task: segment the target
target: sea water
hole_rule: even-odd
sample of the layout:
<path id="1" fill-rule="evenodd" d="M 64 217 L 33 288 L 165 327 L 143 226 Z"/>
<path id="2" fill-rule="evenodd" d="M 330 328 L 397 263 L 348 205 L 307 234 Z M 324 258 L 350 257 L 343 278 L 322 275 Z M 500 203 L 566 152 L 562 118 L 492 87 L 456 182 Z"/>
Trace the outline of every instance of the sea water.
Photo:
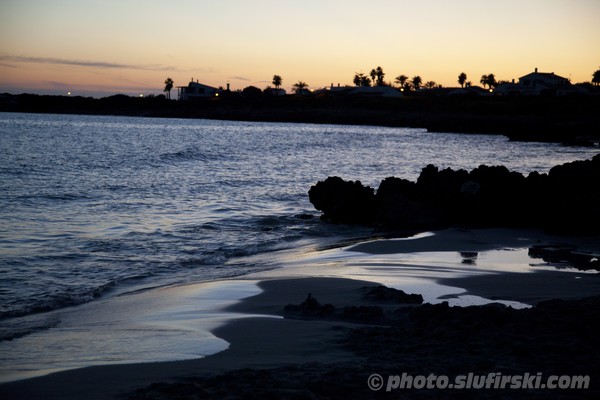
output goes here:
<path id="1" fill-rule="evenodd" d="M 414 180 L 429 162 L 441 167 L 473 169 L 481 164 L 502 165 L 525 174 L 534 170 L 546 172 L 556 164 L 593 157 L 597 150 L 544 143 L 515 143 L 502 136 L 429 133 L 419 129 L 356 126 L 91 116 L 0 113 L 0 318 L 58 308 L 89 301 L 133 287 L 211 280 L 245 274 L 272 266 L 258 263 L 238 263 L 237 257 L 296 247 L 304 241 L 315 241 L 334 236 L 368 234 L 368 230 L 328 226 L 317 219 L 298 218 L 302 214 L 318 215 L 308 200 L 307 190 L 318 181 L 334 175 L 376 187 L 383 178 L 395 176 Z"/>
<path id="2" fill-rule="evenodd" d="M 503 136 L 432 133 L 419 129 L 358 126 L 96 116 L 0 113 L 0 342 L 24 337 L 60 324 L 53 316 L 28 322 L 26 317 L 83 303 L 93 304 L 149 288 L 204 282 L 277 268 L 277 252 L 302 251 L 312 246 L 327 245 L 370 234 L 369 229 L 322 224 L 306 195 L 311 185 L 332 175 L 359 181 L 374 188 L 386 177 L 395 176 L 414 180 L 426 164 L 470 170 L 482 164 L 502 165 L 525 174 L 531 171 L 547 172 L 553 165 L 592 157 L 598 150 L 547 143 L 515 143 Z"/>

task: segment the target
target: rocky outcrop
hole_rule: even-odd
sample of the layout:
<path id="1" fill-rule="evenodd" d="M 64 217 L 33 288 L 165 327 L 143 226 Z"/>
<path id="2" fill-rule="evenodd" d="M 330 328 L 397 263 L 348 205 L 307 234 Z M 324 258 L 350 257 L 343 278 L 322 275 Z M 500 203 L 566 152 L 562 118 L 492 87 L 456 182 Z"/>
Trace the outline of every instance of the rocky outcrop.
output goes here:
<path id="1" fill-rule="evenodd" d="M 408 294 L 401 290 L 386 287 L 386 286 L 381 285 L 373 287 L 371 286 L 362 288 L 363 292 L 362 299 L 380 303 L 382 302 L 402 304 L 422 304 L 424 300 L 421 294 Z"/>
<path id="2" fill-rule="evenodd" d="M 538 258 L 553 266 L 560 268 L 560 267 L 569 268 L 573 267 L 582 270 L 600 270 L 600 253 L 591 251 L 582 250 L 573 245 L 557 244 L 552 244 L 548 245 L 534 245 L 529 248 L 528 253 L 531 258 Z"/>
<path id="3" fill-rule="evenodd" d="M 533 172 L 526 176 L 502 166 L 481 166 L 471 171 L 446 169 L 441 170 L 433 165 L 425 166 L 416 182 L 394 177 L 386 178 L 381 182 L 377 191 L 356 181 L 345 181 L 338 177 L 331 177 L 309 188 L 309 198 L 316 209 L 323 212 L 322 219 L 329 222 L 372 226 L 382 230 L 416 230 L 441 228 L 453 225 L 460 225 L 476 227 L 522 227 L 543 228 L 553 231 L 568 233 L 600 234 L 600 153 L 591 160 L 573 162 L 553 167 L 547 175 Z"/>
<path id="4" fill-rule="evenodd" d="M 384 311 L 400 306 L 407 308 L 423 304 L 423 297 L 419 294 L 407 294 L 404 291 L 379 285 L 380 286 L 366 286 L 359 289 L 362 293 L 361 297 L 367 304 L 348 305 L 341 307 L 336 307 L 331 304 L 322 304 L 309 293 L 305 300 L 299 304 L 289 304 L 284 307 L 284 317 L 295 319 L 332 319 L 362 323 L 373 323 L 387 318 Z"/>
<path id="5" fill-rule="evenodd" d="M 289 304 L 284 307 L 284 315 L 288 317 L 313 318 L 323 318 L 332 315 L 335 311 L 335 307 L 330 304 L 321 304 L 309 293 L 304 301 L 298 305 Z"/>
<path id="6" fill-rule="evenodd" d="M 329 177 L 323 182 L 319 182 L 309 190 L 309 198 L 312 204 L 319 210 L 324 211 L 323 219 L 329 222 L 336 223 L 363 224 L 368 224 L 372 223 L 374 214 L 374 194 L 373 189 L 363 186 L 360 181 L 345 181 L 339 177 Z"/>

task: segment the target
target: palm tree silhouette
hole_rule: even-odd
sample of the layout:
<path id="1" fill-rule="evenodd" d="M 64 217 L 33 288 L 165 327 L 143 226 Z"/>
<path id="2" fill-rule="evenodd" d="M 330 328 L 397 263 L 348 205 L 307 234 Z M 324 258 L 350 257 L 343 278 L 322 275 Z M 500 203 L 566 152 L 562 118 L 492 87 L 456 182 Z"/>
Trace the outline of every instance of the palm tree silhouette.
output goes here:
<path id="1" fill-rule="evenodd" d="M 427 81 L 424 86 L 428 89 L 432 89 L 436 87 L 437 85 L 435 81 Z"/>
<path id="2" fill-rule="evenodd" d="M 458 77 L 458 82 L 461 86 L 461 88 L 464 88 L 464 85 L 467 79 L 467 77 L 466 73 L 462 72 L 461 72 Z"/>
<path id="3" fill-rule="evenodd" d="M 484 74 L 484 76 L 483 74 L 480 80 L 480 83 L 485 87 L 487 84 L 488 80 L 488 76 Z"/>
<path id="4" fill-rule="evenodd" d="M 401 89 L 402 90 L 406 88 L 406 85 L 409 78 L 405 75 L 400 75 L 395 78 L 395 82 L 398 83 Z"/>
<path id="5" fill-rule="evenodd" d="M 592 75 L 592 83 L 597 86 L 600 85 L 600 67 L 599 69 L 595 71 Z"/>
<path id="6" fill-rule="evenodd" d="M 420 89 L 422 82 L 422 78 L 419 76 L 414 76 L 411 82 L 414 89 L 416 90 Z"/>
<path id="7" fill-rule="evenodd" d="M 497 85 L 496 79 L 494 74 L 490 74 L 486 75 L 482 75 L 480 82 L 485 88 L 486 84 L 490 90 L 491 89 Z"/>
<path id="8" fill-rule="evenodd" d="M 375 86 L 377 85 L 376 81 L 377 75 L 377 71 L 374 69 L 372 69 L 370 73 L 371 79 L 373 83 L 373 86 Z"/>
<path id="9" fill-rule="evenodd" d="M 493 73 L 489 74 L 488 75 L 488 85 L 491 90 L 492 87 L 496 87 L 498 83 L 497 82 Z"/>
<path id="10" fill-rule="evenodd" d="M 376 83 L 377 86 L 383 86 L 384 84 L 384 78 L 385 74 L 381 66 L 378 66 L 375 71 L 376 73 L 377 82 Z"/>
<path id="11" fill-rule="evenodd" d="M 165 80 L 164 84 L 165 82 L 164 92 L 168 93 L 167 94 L 167 99 L 171 100 L 170 93 L 174 85 L 174 81 L 169 77 Z"/>
<path id="12" fill-rule="evenodd" d="M 304 90 L 309 86 L 307 83 L 302 81 L 299 81 L 293 85 L 293 91 L 297 94 L 303 94 Z"/>
<path id="13" fill-rule="evenodd" d="M 370 81 L 369 77 L 365 76 L 362 72 L 358 73 L 355 73 L 353 80 L 353 83 L 358 87 L 370 86 L 371 81 Z"/>
<path id="14" fill-rule="evenodd" d="M 282 83 L 282 79 L 281 76 L 277 75 L 274 75 L 273 78 L 272 82 L 276 89 L 277 93 L 279 92 L 279 89 Z"/>

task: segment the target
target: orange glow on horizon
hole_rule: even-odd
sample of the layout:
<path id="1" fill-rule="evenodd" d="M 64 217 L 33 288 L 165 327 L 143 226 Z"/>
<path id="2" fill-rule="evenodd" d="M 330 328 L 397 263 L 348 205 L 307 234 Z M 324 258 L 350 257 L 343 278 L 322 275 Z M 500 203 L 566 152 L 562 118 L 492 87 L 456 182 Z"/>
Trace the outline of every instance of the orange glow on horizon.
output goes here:
<path id="1" fill-rule="evenodd" d="M 253 2 L 230 0 L 208 4 L 184 0 L 168 4 L 153 0 L 120 2 L 59 0 L 55 2 L 6 0 L 0 6 L 0 91 L 19 92 L 32 91 L 64 93 L 162 93 L 164 78 L 171 77 L 177 86 L 187 85 L 191 77 L 211 86 L 226 86 L 229 80 L 232 91 L 252 85 L 262 89 L 271 85 L 272 75 L 283 76 L 283 88 L 289 91 L 295 82 L 304 81 L 313 89 L 333 85 L 351 85 L 354 72 L 368 72 L 380 65 L 386 74 L 385 81 L 393 83 L 396 76 L 403 74 L 409 77 L 420 75 L 424 82 L 431 80 L 446 87 L 457 86 L 458 75 L 464 71 L 473 85 L 478 85 L 482 74 L 494 73 L 498 80 L 515 80 L 537 68 L 544 72 L 554 72 L 575 82 L 589 81 L 593 72 L 600 67 L 600 25 L 595 21 L 600 12 L 600 2 L 592 0 L 491 0 L 484 3 L 469 0 L 381 1 L 378 16 L 363 15 L 364 3 L 354 0 L 307 0 L 301 3 L 264 0 Z"/>

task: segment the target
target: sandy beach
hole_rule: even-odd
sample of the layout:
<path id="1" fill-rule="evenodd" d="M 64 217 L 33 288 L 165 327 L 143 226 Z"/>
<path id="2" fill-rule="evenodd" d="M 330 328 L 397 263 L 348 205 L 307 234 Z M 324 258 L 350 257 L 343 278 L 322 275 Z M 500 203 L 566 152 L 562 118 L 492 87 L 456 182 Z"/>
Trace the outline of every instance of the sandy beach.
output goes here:
<path id="1" fill-rule="evenodd" d="M 592 389 L 585 391 L 560 391 L 559 396 L 592 397 L 599 392 L 594 380 L 600 369 L 596 339 L 575 329 L 597 314 L 598 298 L 582 303 L 564 302 L 550 307 L 542 301 L 553 299 L 580 299 L 600 295 L 600 281 L 597 273 L 555 268 L 541 261 L 526 257 L 526 249 L 533 244 L 570 242 L 582 249 L 594 249 L 598 239 L 554 237 L 535 231 L 495 230 L 447 230 L 410 238 L 370 241 L 345 248 L 318 251 L 282 261 L 285 267 L 235 279 L 238 286 L 259 287 L 250 296 L 217 309 L 222 317 L 209 331 L 230 345 L 227 349 L 203 358 L 178 361 L 94 366 L 69 370 L 0 385 L 0 397 L 5 399 L 218 398 L 228 395 L 232 398 L 381 398 L 375 395 L 399 396 L 404 392 L 384 393 L 368 390 L 367 381 L 370 374 L 434 373 L 450 375 L 471 372 L 585 373 L 592 376 Z M 426 306 L 389 303 L 364 298 L 365 289 L 381 284 L 411 293 L 422 292 Z M 286 304 L 302 304 L 309 294 L 322 305 L 331 304 L 337 313 L 327 317 L 283 317 Z M 382 315 L 359 314 L 361 319 L 340 317 L 352 306 L 377 307 Z M 411 391 L 418 398 L 439 395 L 453 398 L 461 392 Z M 451 306 L 503 302 L 514 307 L 449 307 L 445 300 Z M 516 395 L 546 396 L 548 391 L 511 391 Z M 555 364 L 563 361 L 567 349 L 571 355 L 569 363 Z M 553 332 L 541 332 L 554 324 L 560 324 Z M 212 290 L 217 293 L 220 282 L 212 282 Z M 432 314 L 426 324 L 419 316 Z M 470 337 L 466 332 L 479 333 L 476 338 Z M 515 322 L 525 319 L 531 326 Z M 493 397 L 493 390 L 484 395 Z M 423 347 L 437 350 L 424 351 Z"/>

